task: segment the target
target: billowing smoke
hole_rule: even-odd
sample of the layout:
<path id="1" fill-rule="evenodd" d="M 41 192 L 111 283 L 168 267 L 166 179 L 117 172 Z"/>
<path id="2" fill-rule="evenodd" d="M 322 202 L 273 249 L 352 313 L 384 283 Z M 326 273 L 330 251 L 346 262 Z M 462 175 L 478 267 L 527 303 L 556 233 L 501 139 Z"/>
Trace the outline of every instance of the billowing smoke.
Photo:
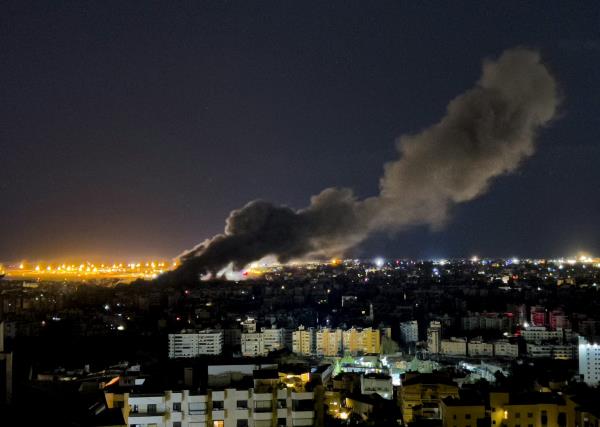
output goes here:
<path id="1" fill-rule="evenodd" d="M 556 82 L 542 62 L 538 52 L 526 49 L 506 50 L 496 61 L 484 61 L 481 79 L 473 87 L 450 102 L 445 116 L 437 123 L 417 134 L 401 136 L 398 141 L 399 159 L 386 164 L 380 182 L 380 195 L 359 201 L 350 189 L 329 188 L 312 197 L 310 205 L 305 209 L 297 210 L 260 200 L 251 202 L 228 215 L 224 232 L 205 241 L 181 256 L 182 263 L 178 272 L 197 278 L 199 274 L 218 271 L 229 265 L 241 269 L 249 263 L 271 254 L 282 262 L 305 257 L 324 256 L 338 256 L 363 241 L 369 234 L 379 231 L 397 231 L 413 225 L 429 225 L 435 228 L 443 226 L 453 205 L 471 200 L 485 193 L 495 177 L 514 171 L 524 159 L 534 154 L 534 137 L 538 129 L 550 121 L 556 112 L 559 101 Z"/>

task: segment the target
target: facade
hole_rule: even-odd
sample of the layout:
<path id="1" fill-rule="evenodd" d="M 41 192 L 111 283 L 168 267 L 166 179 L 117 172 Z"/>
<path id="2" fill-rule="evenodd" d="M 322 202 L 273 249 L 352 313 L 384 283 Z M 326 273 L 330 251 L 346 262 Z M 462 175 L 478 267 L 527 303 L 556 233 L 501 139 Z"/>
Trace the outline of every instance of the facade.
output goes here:
<path id="1" fill-rule="evenodd" d="M 381 350 L 381 334 L 379 330 L 368 328 L 360 329 L 352 328 L 342 332 L 342 344 L 344 353 L 349 353 L 354 355 L 359 354 L 378 354 Z"/>
<path id="2" fill-rule="evenodd" d="M 279 350 L 284 348 L 285 346 L 286 330 L 281 328 L 264 328 L 261 333 L 263 337 L 264 348 L 267 353 L 273 351 Z"/>
<path id="3" fill-rule="evenodd" d="M 570 344 L 539 344 L 527 343 L 527 354 L 532 358 L 547 358 L 567 360 L 573 359 L 576 357 L 575 346 Z"/>
<path id="4" fill-rule="evenodd" d="M 205 330 L 201 331 L 183 331 L 179 334 L 169 334 L 169 358 L 185 358 L 196 357 L 204 355 L 221 355 L 223 348 L 224 335 L 222 330 Z"/>
<path id="5" fill-rule="evenodd" d="M 292 337 L 292 351 L 297 354 L 302 355 L 311 355 L 315 354 L 316 350 L 316 333 L 314 328 L 310 328 L 306 329 L 301 325 L 297 330 L 293 332 Z"/>
<path id="6" fill-rule="evenodd" d="M 434 419 L 440 419 L 440 403 L 442 399 L 449 397 L 459 398 L 459 392 L 458 386 L 447 378 L 432 374 L 421 374 L 405 380 L 399 390 L 399 397 L 404 423 L 412 422 L 418 417 Z"/>
<path id="7" fill-rule="evenodd" d="M 343 333 L 341 329 L 334 329 L 325 328 L 316 331 L 316 351 L 317 355 L 322 356 L 338 356 L 341 352 L 343 347 L 342 344 L 343 337 Z"/>
<path id="8" fill-rule="evenodd" d="M 400 336 L 402 344 L 406 345 L 418 342 L 418 323 L 415 319 L 411 321 L 401 322 L 400 325 Z"/>
<path id="9" fill-rule="evenodd" d="M 547 341 L 555 341 L 563 343 L 568 342 L 572 342 L 578 337 L 571 329 L 564 329 L 550 330 L 543 326 L 541 327 L 530 327 L 521 331 L 522 336 L 526 342 L 541 343 Z"/>
<path id="10" fill-rule="evenodd" d="M 284 348 L 285 344 L 285 330 L 283 329 L 269 328 L 271 329 L 264 329 L 260 332 L 242 333 L 241 336 L 241 351 L 243 356 L 248 357 L 265 356 L 270 352 Z"/>
<path id="11" fill-rule="evenodd" d="M 465 338 L 460 338 L 452 337 L 451 339 L 445 340 L 441 340 L 441 353 L 445 355 L 452 356 L 467 356 L 467 342 Z"/>
<path id="12" fill-rule="evenodd" d="M 253 389 L 238 390 L 233 388 L 220 391 L 209 391 L 203 394 L 195 394 L 187 390 L 179 391 L 168 391 L 156 394 L 105 393 L 108 408 L 121 407 L 127 426 L 183 427 L 231 427 L 252 426 L 256 427 L 311 426 L 315 425 L 314 392 L 295 392 L 285 387 L 266 392 L 259 392 Z"/>
<path id="13" fill-rule="evenodd" d="M 503 425 L 507 427 L 528 426 L 540 427 L 549 426 L 564 427 L 568 425 L 574 425 L 567 415 L 568 408 L 563 398 L 552 393 L 534 393 L 512 396 L 508 393 L 502 392 L 490 392 L 491 421 L 493 425 L 498 426 Z"/>
<path id="14" fill-rule="evenodd" d="M 600 385 L 600 344 L 590 342 L 581 336 L 579 339 L 578 351 L 579 367 L 579 373 L 585 383 L 591 386 L 596 386 Z"/>
<path id="15" fill-rule="evenodd" d="M 393 398 L 393 389 L 392 380 L 389 375 L 375 374 L 368 374 L 366 375 L 361 375 L 360 379 L 361 389 L 361 394 L 365 394 L 367 395 L 375 393 L 384 398 L 390 400 Z"/>
<path id="16" fill-rule="evenodd" d="M 441 343 L 442 327 L 440 321 L 431 321 L 429 327 L 427 331 L 427 348 L 430 353 L 435 354 L 439 354 L 441 351 Z"/>
<path id="17" fill-rule="evenodd" d="M 248 357 L 252 357 L 263 356 L 268 353 L 265 348 L 263 334 L 259 332 L 252 333 L 241 333 L 241 351 L 243 356 Z"/>
<path id="18" fill-rule="evenodd" d="M 518 345 L 516 344 L 512 344 L 507 340 L 499 340 L 494 343 L 494 357 L 500 357 L 515 358 L 519 356 Z"/>
<path id="19" fill-rule="evenodd" d="M 346 330 L 325 328 L 316 330 L 312 328 L 306 329 L 302 326 L 292 333 L 292 349 L 294 353 L 303 355 L 338 356 L 344 353 L 349 353 L 354 355 L 361 354 L 378 354 L 381 350 L 381 331 L 371 328 L 367 328 L 361 329 L 353 328 Z"/>
<path id="20" fill-rule="evenodd" d="M 467 347 L 468 351 L 468 355 L 471 357 L 492 357 L 494 354 L 494 344 L 490 343 L 483 342 L 482 340 L 473 340 L 468 343 Z"/>
<path id="21" fill-rule="evenodd" d="M 534 326 L 546 326 L 547 322 L 546 321 L 546 310 L 544 307 L 538 306 L 532 306 L 530 309 L 530 324 Z"/>
<path id="22" fill-rule="evenodd" d="M 550 328 L 554 330 L 561 329 L 571 329 L 571 324 L 568 318 L 563 311 L 559 310 L 553 310 L 549 315 L 549 324 Z"/>
<path id="23" fill-rule="evenodd" d="M 486 417 L 486 407 L 482 404 L 471 402 L 465 402 L 452 398 L 446 398 L 441 401 L 440 406 L 440 410 L 443 427 L 473 427 L 486 424 L 479 420 L 484 420 Z"/>

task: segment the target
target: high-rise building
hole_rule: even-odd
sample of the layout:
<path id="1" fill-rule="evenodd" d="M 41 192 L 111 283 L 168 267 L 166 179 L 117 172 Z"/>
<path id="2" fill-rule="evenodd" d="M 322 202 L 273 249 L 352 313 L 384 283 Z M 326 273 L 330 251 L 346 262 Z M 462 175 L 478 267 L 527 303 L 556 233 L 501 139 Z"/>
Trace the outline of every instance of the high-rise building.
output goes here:
<path id="1" fill-rule="evenodd" d="M 596 342 L 592 342 L 583 337 L 579 337 L 578 353 L 579 363 L 579 373 L 585 383 L 591 386 L 596 386 L 600 385 L 600 343 Z"/>
<path id="2" fill-rule="evenodd" d="M 250 357 L 263 356 L 268 354 L 269 352 L 278 350 L 284 348 L 285 344 L 285 330 L 273 327 L 271 328 L 266 328 L 259 332 L 250 332 L 241 334 L 241 351 L 243 356 Z"/>
<path id="3" fill-rule="evenodd" d="M 343 337 L 343 333 L 341 329 L 334 329 L 336 330 L 326 328 L 316 331 L 316 351 L 317 355 L 328 356 L 337 356 L 341 354 L 342 350 Z"/>
<path id="4" fill-rule="evenodd" d="M 222 353 L 223 347 L 224 335 L 222 330 L 203 330 L 201 331 L 183 331 L 179 334 L 169 334 L 169 358 L 183 358 L 196 357 L 202 355 L 218 355 Z"/>
<path id="5" fill-rule="evenodd" d="M 297 330 L 293 332 L 292 337 L 292 349 L 294 353 L 302 355 L 310 355 L 315 354 L 316 348 L 316 334 L 314 328 L 310 328 L 306 329 L 304 326 L 300 326 Z"/>
<path id="6" fill-rule="evenodd" d="M 400 334 L 401 344 L 408 345 L 412 343 L 418 342 L 418 323 L 415 319 L 410 321 L 400 322 Z"/>
<path id="7" fill-rule="evenodd" d="M 261 333 L 263 336 L 264 347 L 266 352 L 269 352 L 279 350 L 285 347 L 286 329 L 272 327 L 263 329 Z"/>
<path id="8" fill-rule="evenodd" d="M 252 333 L 241 333 L 241 351 L 243 356 L 248 357 L 252 357 L 263 356 L 267 354 L 265 348 L 263 334 L 259 332 Z"/>
<path id="9" fill-rule="evenodd" d="M 381 352 L 381 332 L 378 330 L 370 328 L 358 329 L 352 328 L 342 332 L 343 349 L 344 353 L 357 354 L 375 354 Z"/>
<path id="10" fill-rule="evenodd" d="M 441 343 L 442 327 L 440 321 L 431 321 L 428 329 L 427 330 L 427 348 L 430 353 L 435 354 L 439 354 L 441 351 Z"/>

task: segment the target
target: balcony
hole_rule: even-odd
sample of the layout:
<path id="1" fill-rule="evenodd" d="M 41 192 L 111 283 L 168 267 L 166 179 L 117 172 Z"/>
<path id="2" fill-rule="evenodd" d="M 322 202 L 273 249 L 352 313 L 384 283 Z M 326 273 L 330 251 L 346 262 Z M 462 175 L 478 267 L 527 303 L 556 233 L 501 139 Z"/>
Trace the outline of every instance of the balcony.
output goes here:
<path id="1" fill-rule="evenodd" d="M 303 411 L 296 411 L 292 410 L 292 418 L 295 419 L 310 419 L 314 418 L 314 411 L 309 410 Z"/>
<path id="2" fill-rule="evenodd" d="M 249 410 L 246 408 L 239 408 L 234 410 L 236 419 L 247 419 L 249 416 Z"/>
<path id="3" fill-rule="evenodd" d="M 271 420 L 272 418 L 272 412 L 270 411 L 268 412 L 254 412 L 253 415 L 253 419 L 256 420 Z"/>
<path id="4" fill-rule="evenodd" d="M 164 423 L 164 414 L 158 413 L 148 413 L 130 412 L 128 416 L 128 422 L 135 424 L 160 424 Z"/>

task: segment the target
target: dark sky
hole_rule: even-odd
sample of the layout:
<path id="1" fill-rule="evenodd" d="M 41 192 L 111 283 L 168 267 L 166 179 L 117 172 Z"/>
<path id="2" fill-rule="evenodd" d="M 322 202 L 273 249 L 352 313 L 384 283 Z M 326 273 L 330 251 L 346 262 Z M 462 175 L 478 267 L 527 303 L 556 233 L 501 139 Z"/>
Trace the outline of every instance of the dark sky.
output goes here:
<path id="1" fill-rule="evenodd" d="M 418 131 L 440 119 L 449 100 L 472 86 L 480 74 L 482 58 L 499 55 L 506 47 L 525 46 L 538 48 L 560 83 L 564 96 L 560 119 L 539 136 L 538 151 L 516 174 L 498 179 L 485 196 L 457 208 L 447 228 L 437 233 L 421 227 L 395 236 L 375 235 L 356 253 L 368 256 L 544 256 L 567 255 L 583 249 L 600 255 L 600 2 L 525 2 L 273 1 L 113 2 L 61 1 L 31 2 L 20 0 L 0 4 L 0 260 L 97 257 L 105 260 L 158 256 L 171 257 L 222 230 L 228 211 L 258 197 L 298 208 L 307 205 L 310 196 L 329 186 L 350 186 L 362 197 L 375 194 L 384 161 L 395 159 L 394 139 L 403 133 Z"/>

